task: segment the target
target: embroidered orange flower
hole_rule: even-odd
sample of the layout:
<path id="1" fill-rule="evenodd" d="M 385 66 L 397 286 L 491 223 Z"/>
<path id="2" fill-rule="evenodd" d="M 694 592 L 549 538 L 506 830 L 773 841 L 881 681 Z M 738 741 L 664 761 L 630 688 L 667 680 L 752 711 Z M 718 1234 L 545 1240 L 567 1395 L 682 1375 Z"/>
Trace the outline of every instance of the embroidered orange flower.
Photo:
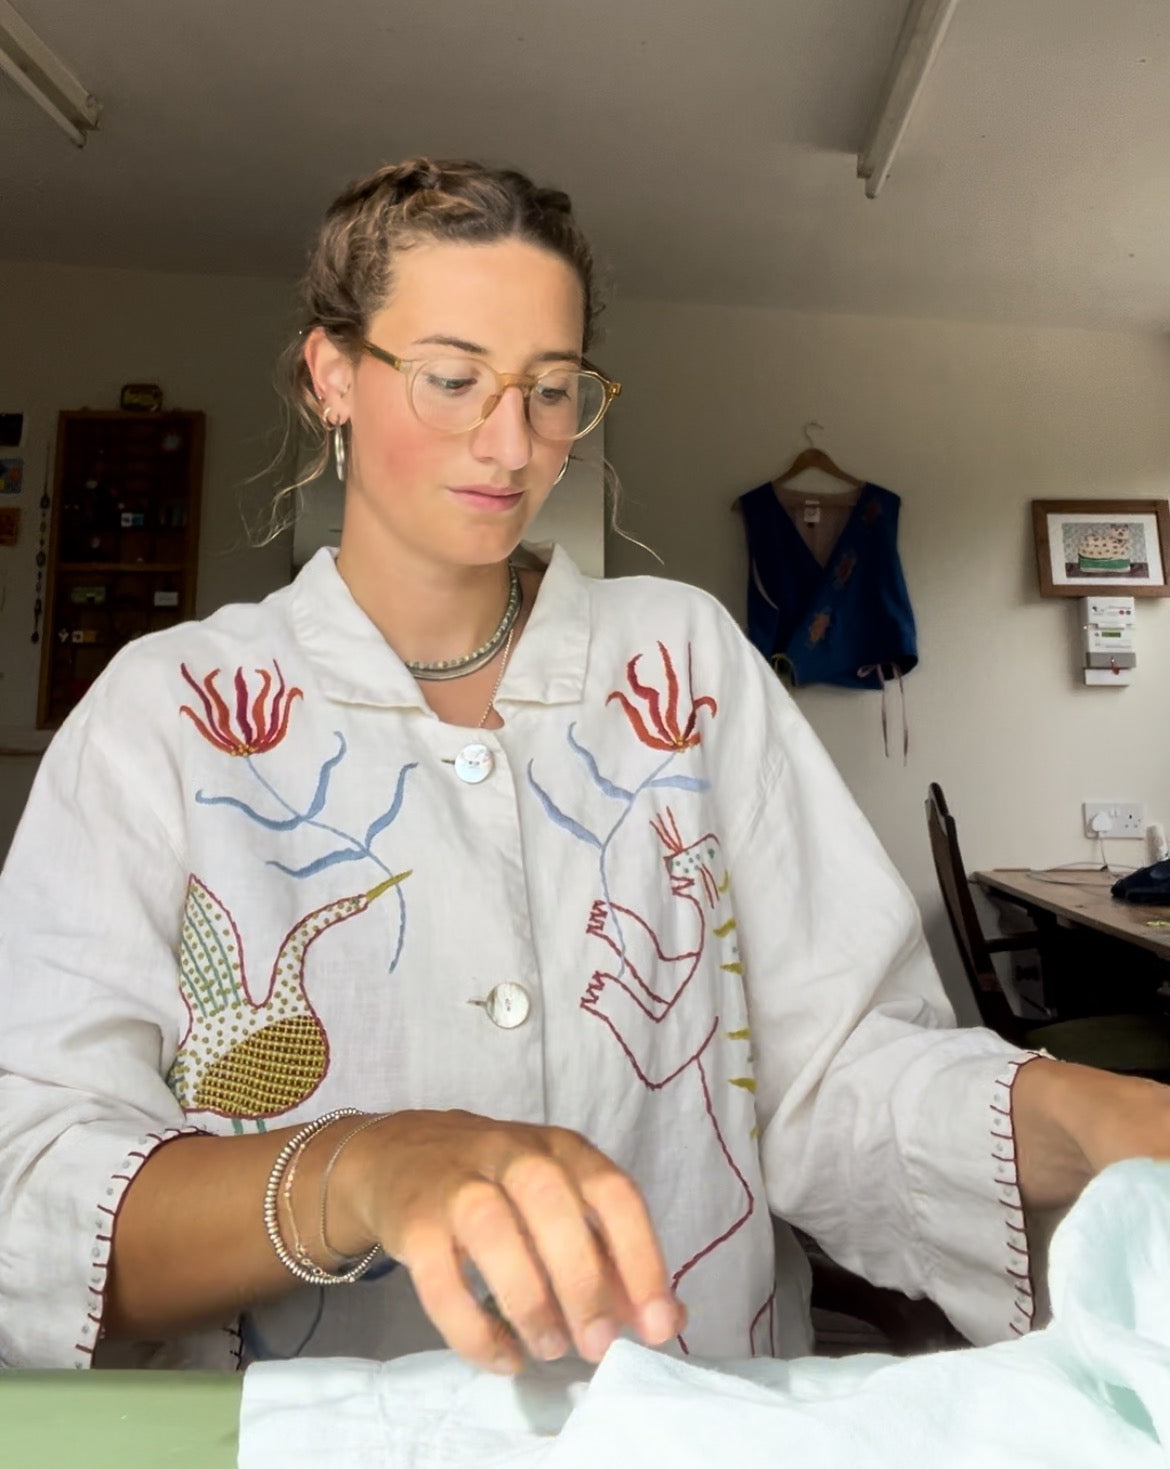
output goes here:
<path id="1" fill-rule="evenodd" d="M 821 610 L 812 620 L 809 627 L 808 639 L 810 646 L 814 646 L 821 642 L 827 633 L 831 622 L 831 613 L 827 610 Z"/>
<path id="2" fill-rule="evenodd" d="M 234 678 L 235 704 L 234 715 L 215 684 L 221 670 L 214 669 L 199 683 L 185 665 L 181 665 L 182 675 L 202 702 L 204 715 L 203 719 L 188 705 L 181 706 L 180 712 L 188 716 L 207 740 L 219 749 L 233 756 L 247 756 L 271 750 L 286 736 L 293 700 L 304 695 L 299 687 L 288 689 L 278 663 L 274 661 L 277 685 L 269 704 L 269 697 L 273 684 L 273 674 L 267 669 L 254 670 L 260 679 L 260 688 L 252 695 L 243 668 L 237 668 Z"/>
<path id="3" fill-rule="evenodd" d="M 687 646 L 687 680 L 690 705 L 685 724 L 680 721 L 680 685 L 670 654 L 661 641 L 657 645 L 662 661 L 666 690 L 660 690 L 638 680 L 637 668 L 642 655 L 635 655 L 627 664 L 627 677 L 632 694 L 646 705 L 646 718 L 624 692 L 615 690 L 607 697 L 606 704 L 616 700 L 623 708 L 637 737 L 647 746 L 664 751 L 677 751 L 696 746 L 702 741 L 696 726 L 699 711 L 707 707 L 713 716 L 717 714 L 717 702 L 710 696 L 694 697 L 691 646 Z"/>
<path id="4" fill-rule="evenodd" d="M 855 552 L 849 551 L 843 553 L 836 562 L 833 573 L 834 583 L 839 588 L 844 586 L 850 578 L 857 564 L 857 556 Z"/>

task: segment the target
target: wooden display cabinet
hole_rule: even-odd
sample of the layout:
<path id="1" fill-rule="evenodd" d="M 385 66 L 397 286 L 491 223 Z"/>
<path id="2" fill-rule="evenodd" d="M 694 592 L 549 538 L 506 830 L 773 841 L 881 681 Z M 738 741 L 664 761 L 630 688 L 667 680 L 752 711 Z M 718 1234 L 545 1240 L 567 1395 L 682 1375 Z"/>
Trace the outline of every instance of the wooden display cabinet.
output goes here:
<path id="1" fill-rule="evenodd" d="M 59 414 L 51 528 L 46 571 L 45 612 L 38 708 L 38 727 L 56 728 L 120 648 L 139 635 L 173 625 L 194 615 L 205 421 L 201 412 L 140 412 L 80 410 Z"/>

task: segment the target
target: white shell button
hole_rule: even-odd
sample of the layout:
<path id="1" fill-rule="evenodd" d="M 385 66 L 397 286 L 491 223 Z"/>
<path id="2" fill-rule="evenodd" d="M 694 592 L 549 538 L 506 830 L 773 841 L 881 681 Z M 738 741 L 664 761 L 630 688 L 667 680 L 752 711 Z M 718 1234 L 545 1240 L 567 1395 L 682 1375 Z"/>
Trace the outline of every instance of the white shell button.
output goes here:
<path id="1" fill-rule="evenodd" d="M 486 745 L 477 742 L 465 746 L 456 756 L 454 762 L 455 774 L 464 782 L 472 785 L 483 783 L 493 772 L 495 761 L 493 753 Z"/>
<path id="2" fill-rule="evenodd" d="M 492 989 L 483 1004 L 491 1021 L 501 1029 L 517 1028 L 524 1023 L 530 1013 L 531 1003 L 528 993 L 520 984 L 513 982 L 503 982 Z"/>

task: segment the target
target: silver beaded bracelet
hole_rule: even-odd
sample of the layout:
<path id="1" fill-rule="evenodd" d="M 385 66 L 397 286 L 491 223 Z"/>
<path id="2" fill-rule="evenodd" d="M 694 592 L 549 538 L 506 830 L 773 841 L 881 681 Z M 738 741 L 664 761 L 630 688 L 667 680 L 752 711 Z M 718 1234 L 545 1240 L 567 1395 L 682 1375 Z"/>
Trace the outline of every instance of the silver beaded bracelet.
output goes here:
<path id="1" fill-rule="evenodd" d="M 310 1261 L 296 1258 L 288 1248 L 280 1230 L 278 1211 L 281 1183 L 288 1166 L 313 1136 L 341 1118 L 363 1115 L 358 1108 L 342 1108 L 330 1112 L 299 1128 L 284 1144 L 274 1163 L 265 1189 L 263 1215 L 265 1231 L 277 1257 L 292 1276 L 307 1284 L 326 1286 L 354 1283 L 360 1278 L 381 1252 L 380 1245 L 374 1245 L 345 1272 L 333 1273 L 320 1268 Z"/>

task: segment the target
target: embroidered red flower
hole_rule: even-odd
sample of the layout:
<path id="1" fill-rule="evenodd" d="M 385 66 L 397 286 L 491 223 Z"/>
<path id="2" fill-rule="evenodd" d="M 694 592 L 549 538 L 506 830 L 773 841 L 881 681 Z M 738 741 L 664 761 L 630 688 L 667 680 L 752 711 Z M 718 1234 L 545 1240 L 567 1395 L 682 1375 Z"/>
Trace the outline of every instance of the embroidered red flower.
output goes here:
<path id="1" fill-rule="evenodd" d="M 690 705 L 685 724 L 681 722 L 679 704 L 680 686 L 670 653 L 660 641 L 657 645 L 662 661 L 665 680 L 665 691 L 639 681 L 636 669 L 643 655 L 635 655 L 627 664 L 627 677 L 632 694 L 646 705 L 646 719 L 624 692 L 615 690 L 607 697 L 606 704 L 616 700 L 623 708 L 637 737 L 647 746 L 664 751 L 677 751 L 696 746 L 701 742 L 701 736 L 696 727 L 699 710 L 706 708 L 715 716 L 718 708 L 715 698 L 705 695 L 695 698 L 693 686 L 691 645 L 687 646 L 687 680 Z"/>
<path id="2" fill-rule="evenodd" d="M 203 706 L 203 719 L 188 705 L 181 706 L 180 713 L 188 716 L 207 740 L 219 749 L 233 756 L 247 756 L 271 750 L 286 736 L 293 700 L 304 695 L 299 686 L 288 689 L 278 663 L 273 662 L 278 684 L 269 704 L 274 675 L 267 669 L 254 670 L 261 680 L 259 690 L 251 694 L 243 668 L 237 668 L 234 678 L 235 704 L 234 716 L 215 684 L 221 670 L 214 669 L 199 683 L 185 665 L 181 665 L 182 675 L 198 696 Z"/>

